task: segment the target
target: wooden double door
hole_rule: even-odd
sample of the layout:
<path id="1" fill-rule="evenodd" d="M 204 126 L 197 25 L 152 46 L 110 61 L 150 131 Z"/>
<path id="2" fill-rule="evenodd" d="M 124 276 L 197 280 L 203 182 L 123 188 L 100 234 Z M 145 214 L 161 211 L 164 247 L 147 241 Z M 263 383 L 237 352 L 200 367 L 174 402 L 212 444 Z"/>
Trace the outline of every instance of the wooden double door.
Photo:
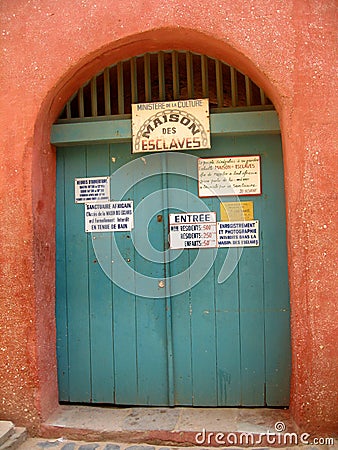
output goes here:
<path id="1" fill-rule="evenodd" d="M 125 405 L 254 406 L 284 406 L 288 404 L 290 365 L 289 309 L 282 154 L 279 135 L 260 135 L 235 137 L 213 137 L 211 150 L 195 151 L 182 155 L 170 153 L 131 155 L 129 143 L 63 147 L 57 148 L 56 303 L 58 371 L 60 401 Z M 240 201 L 253 201 L 254 217 L 260 224 L 260 246 L 239 249 L 198 249 L 170 250 L 168 244 L 168 213 L 180 211 L 200 211 L 202 207 L 215 212 L 220 221 L 220 201 L 238 201 L 237 197 L 199 199 L 197 181 L 197 157 L 248 155 L 261 155 L 262 196 L 240 197 Z M 74 178 L 111 176 L 111 200 L 134 200 L 134 228 L 130 231 L 118 231 L 114 233 L 85 233 L 84 205 L 74 202 Z"/>

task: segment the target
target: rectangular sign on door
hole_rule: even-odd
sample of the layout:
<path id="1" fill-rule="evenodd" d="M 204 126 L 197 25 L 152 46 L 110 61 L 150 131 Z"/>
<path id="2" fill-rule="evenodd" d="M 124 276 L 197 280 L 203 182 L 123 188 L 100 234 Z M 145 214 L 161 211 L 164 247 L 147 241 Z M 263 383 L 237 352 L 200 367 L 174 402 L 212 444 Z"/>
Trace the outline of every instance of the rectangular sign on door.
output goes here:
<path id="1" fill-rule="evenodd" d="M 252 247 L 259 246 L 259 220 L 254 220 L 250 221 L 224 222 L 217 222 L 217 239 L 218 247 Z"/>
<path id="2" fill-rule="evenodd" d="M 134 226 L 133 221 L 133 201 L 113 201 L 109 202 L 103 202 L 89 203 L 85 204 L 85 232 L 104 232 L 127 231 L 132 230 Z"/>
<path id="3" fill-rule="evenodd" d="M 169 240 L 171 249 L 215 248 L 217 244 L 217 237 L 216 212 L 207 212 L 204 213 L 169 214 Z"/>
<path id="4" fill-rule="evenodd" d="M 110 176 L 101 176 L 103 177 L 79 178 L 75 178 L 75 203 L 84 203 L 96 201 L 108 201 L 110 198 Z"/>
<path id="5" fill-rule="evenodd" d="M 252 155 L 250 156 L 236 156 L 213 158 L 199 158 L 198 163 L 198 181 L 199 197 L 227 196 L 242 195 L 261 195 L 261 180 L 260 155 Z"/>

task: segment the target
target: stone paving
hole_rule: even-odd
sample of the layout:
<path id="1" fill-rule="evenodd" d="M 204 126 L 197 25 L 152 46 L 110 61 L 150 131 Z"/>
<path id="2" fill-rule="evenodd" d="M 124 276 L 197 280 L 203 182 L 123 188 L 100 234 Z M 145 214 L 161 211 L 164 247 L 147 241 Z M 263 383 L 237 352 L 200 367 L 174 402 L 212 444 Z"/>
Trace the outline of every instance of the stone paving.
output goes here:
<path id="1" fill-rule="evenodd" d="M 177 450 L 180 448 L 186 450 L 206 450 L 206 447 L 166 447 L 162 446 L 140 445 L 117 444 L 104 442 L 98 443 L 91 443 L 80 441 L 71 441 L 62 439 L 62 438 L 54 440 L 46 440 L 39 438 L 31 438 L 19 447 L 19 450 L 42 450 L 46 449 L 57 450 Z M 292 450 L 334 450 L 338 449 L 337 440 L 333 446 L 324 445 L 316 446 L 296 446 L 292 447 Z M 225 447 L 228 449 L 239 450 L 239 447 Z M 291 450 L 291 447 L 282 447 L 286 449 Z M 263 450 L 269 450 L 265 446 Z M 253 449 L 257 450 L 258 446 Z"/>

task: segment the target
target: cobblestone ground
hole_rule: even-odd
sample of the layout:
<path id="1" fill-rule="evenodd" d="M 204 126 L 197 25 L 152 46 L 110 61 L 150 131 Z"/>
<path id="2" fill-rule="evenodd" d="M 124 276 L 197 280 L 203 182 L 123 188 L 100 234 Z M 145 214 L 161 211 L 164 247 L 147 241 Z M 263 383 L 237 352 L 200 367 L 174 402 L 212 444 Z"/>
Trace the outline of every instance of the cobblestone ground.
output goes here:
<path id="1" fill-rule="evenodd" d="M 117 444 L 111 443 L 88 443 L 81 441 L 71 441 L 62 439 L 52 440 L 46 440 L 38 438 L 30 438 L 19 447 L 19 450 L 42 450 L 46 449 L 59 450 L 177 450 L 180 448 L 183 450 L 206 450 L 205 448 L 199 447 L 166 447 L 162 446 L 140 445 Z M 324 445 L 316 446 L 304 446 L 284 447 L 290 450 L 334 450 L 338 449 L 338 444 L 336 440 L 333 446 Z M 239 447 L 226 447 L 226 450 L 239 450 Z M 257 446 L 254 450 L 258 450 Z M 268 450 L 265 446 L 264 450 Z"/>

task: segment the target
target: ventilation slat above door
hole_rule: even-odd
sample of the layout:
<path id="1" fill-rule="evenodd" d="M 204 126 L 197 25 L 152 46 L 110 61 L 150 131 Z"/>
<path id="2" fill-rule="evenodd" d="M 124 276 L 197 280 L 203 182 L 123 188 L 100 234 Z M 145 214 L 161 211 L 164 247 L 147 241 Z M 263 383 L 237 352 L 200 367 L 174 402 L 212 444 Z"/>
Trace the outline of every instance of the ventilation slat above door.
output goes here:
<path id="1" fill-rule="evenodd" d="M 60 122 L 101 117 L 128 117 L 131 113 L 131 103 L 146 102 L 180 100 L 195 98 L 209 98 L 210 111 L 215 113 L 233 110 L 260 110 L 273 109 L 273 105 L 262 90 L 247 76 L 243 74 L 235 68 L 208 56 L 185 51 L 162 51 L 157 53 L 146 53 L 107 67 L 89 80 L 74 93 L 65 106 L 59 118 Z"/>

